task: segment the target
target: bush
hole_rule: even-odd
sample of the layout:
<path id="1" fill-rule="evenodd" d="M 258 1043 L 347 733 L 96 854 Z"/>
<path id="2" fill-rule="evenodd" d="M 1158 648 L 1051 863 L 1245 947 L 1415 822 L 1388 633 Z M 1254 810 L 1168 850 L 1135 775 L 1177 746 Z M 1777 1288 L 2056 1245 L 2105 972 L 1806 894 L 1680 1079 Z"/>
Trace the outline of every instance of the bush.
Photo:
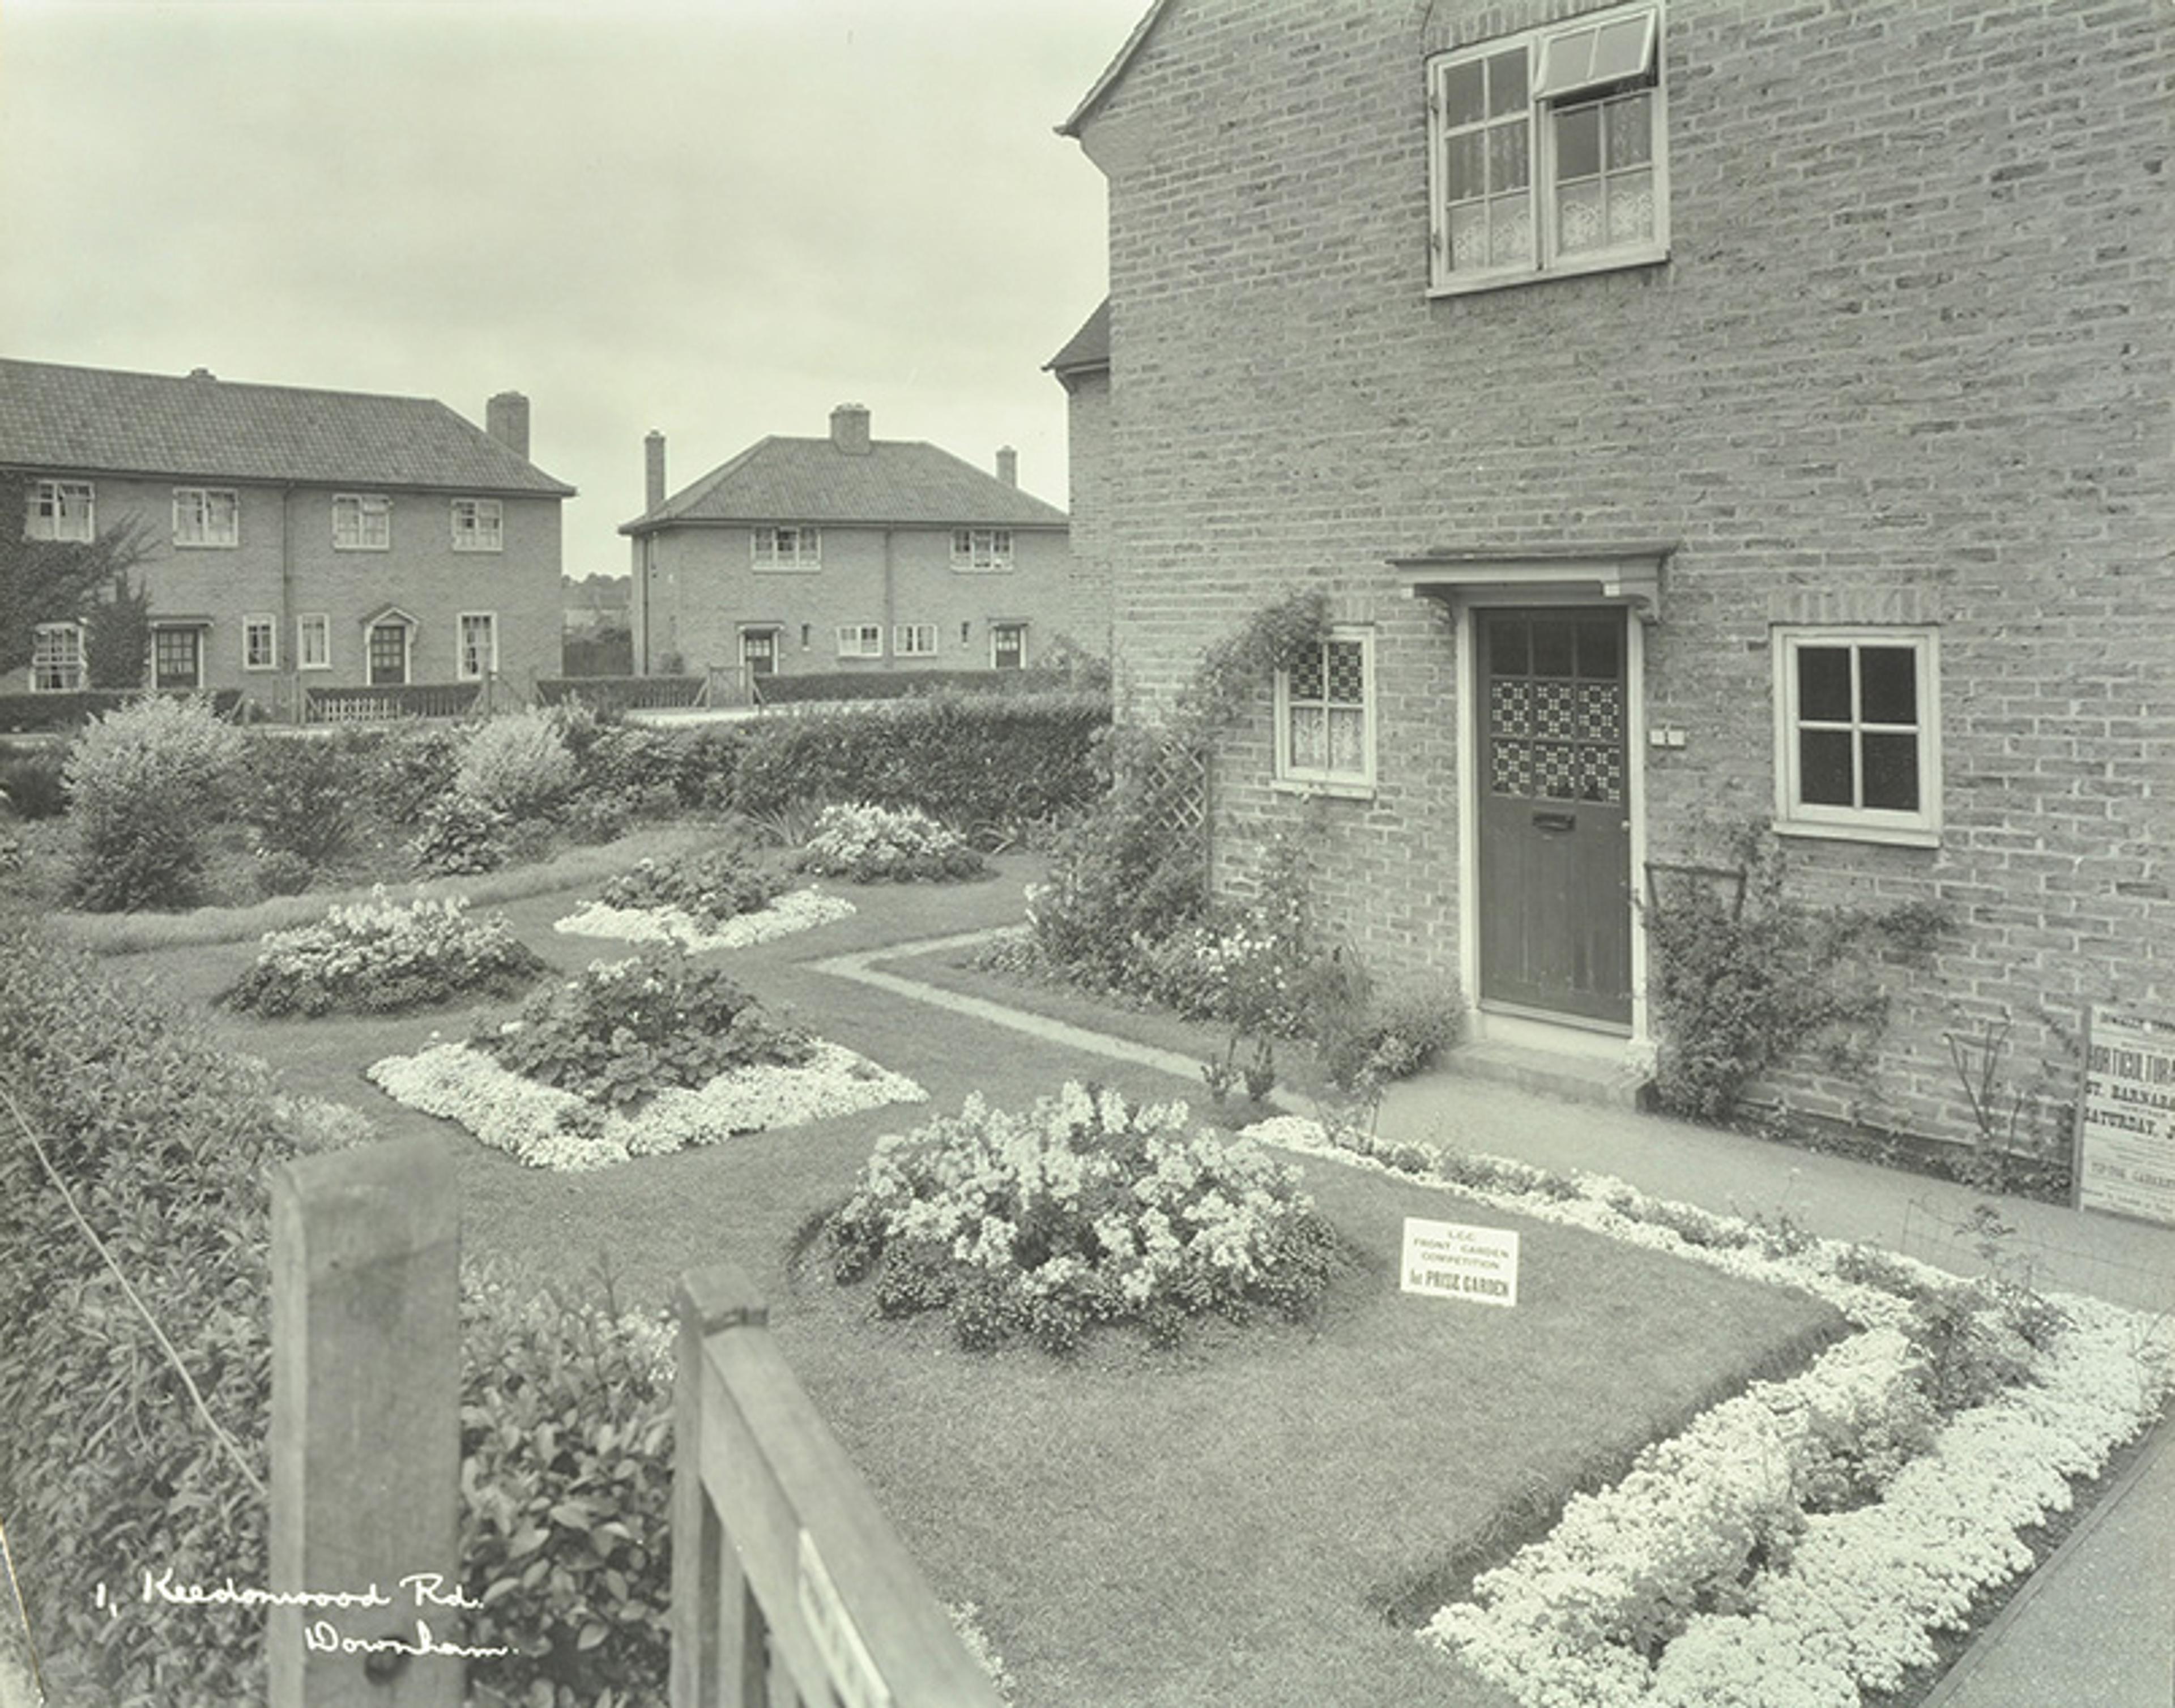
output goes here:
<path id="1" fill-rule="evenodd" d="M 257 960 L 220 999 L 226 1006 L 261 1015 L 395 1012 L 469 996 L 506 996 L 526 988 L 546 970 L 542 960 L 515 937 L 503 918 L 476 920 L 462 897 L 393 903 L 380 886 L 366 903 L 334 907 L 318 923 L 264 935 Z"/>
<path id="2" fill-rule="evenodd" d="M 1299 1188 L 1299 1174 L 1249 1141 L 1189 1132 L 1184 1104 L 1139 1108 L 1116 1093 L 1072 1085 L 1014 1117 L 970 1098 L 959 1115 L 880 1141 L 848 1202 L 827 1223 L 836 1278 L 849 1284 L 874 1274 L 876 1310 L 891 1316 L 942 1309 L 962 1346 L 982 1349 L 1022 1331 L 1051 1353 L 1068 1353 L 1095 1323 L 1137 1320 L 1158 1343 L 1174 1341 L 1185 1318 L 1215 1310 L 1239 1321 L 1261 1305 L 1297 1320 L 1312 1309 L 1327 1289 L 1337 1261 L 1336 1239 Z"/>
<path id="3" fill-rule="evenodd" d="M 435 723 L 399 728 L 375 739 L 374 752 L 362 767 L 366 791 L 380 818 L 390 825 L 414 824 L 452 791 L 461 755 L 460 736 L 453 727 Z"/>
<path id="4" fill-rule="evenodd" d="M 513 845 L 513 823 L 506 814 L 467 794 L 456 792 L 441 796 L 425 811 L 420 832 L 408 844 L 419 870 L 428 875 L 469 875 L 494 870 L 507 862 Z"/>
<path id="5" fill-rule="evenodd" d="M 1356 1005 L 1329 1005 L 1315 1019 L 1315 1037 L 1325 1073 L 1334 1085 L 1348 1092 L 1360 1089 L 1370 1079 L 1379 1084 L 1408 1077 L 1428 1068 L 1457 1040 L 1462 1028 L 1463 1004 L 1456 980 L 1440 978 L 1367 993 Z"/>
<path id="6" fill-rule="evenodd" d="M 351 846 L 355 830 L 353 802 L 355 794 L 353 755 L 340 740 L 263 735 L 250 741 L 241 800 L 241 817 L 256 830 L 261 849 L 270 854 L 294 856 L 312 870 L 337 858 Z"/>
<path id="7" fill-rule="evenodd" d="M 68 799 L 63 777 L 66 750 L 47 749 L 0 761 L 0 794 L 8 809 L 19 819 L 26 821 L 58 817 L 67 811 Z"/>
<path id="8" fill-rule="evenodd" d="M 637 866 L 607 881 L 599 897 L 606 907 L 631 909 L 674 908 L 712 925 L 769 905 L 786 887 L 784 879 L 751 862 L 743 849 L 730 844 L 663 860 L 643 859 Z"/>
<path id="9" fill-rule="evenodd" d="M 913 807 L 893 811 L 865 802 L 827 807 L 820 816 L 805 844 L 805 866 L 818 874 L 848 877 L 854 881 L 941 880 L 978 876 L 987 870 L 987 862 L 957 833 Z"/>
<path id="10" fill-rule="evenodd" d="M 536 710 L 523 710 L 489 718 L 468 729 L 462 743 L 453 784 L 455 794 L 516 820 L 545 816 L 561 806 L 576 784 L 576 764 L 554 713 Z"/>
<path id="11" fill-rule="evenodd" d="M 795 1065 L 807 1059 L 811 1042 L 804 1031 L 771 1019 L 754 998 L 719 968 L 694 967 L 675 951 L 593 964 L 583 976 L 532 993 L 514 1022 L 480 1032 L 469 1041 L 513 1072 L 579 1095 L 604 1108 L 632 1108 L 670 1087 L 697 1088 L 734 1068 L 765 1062 Z"/>
<path id="12" fill-rule="evenodd" d="M 225 813 L 246 742 L 239 729 L 218 719 L 205 701 L 150 696 L 100 717 L 76 740 L 63 769 L 77 838 L 68 892 L 71 902 L 92 912 L 186 906 L 196 899 L 213 831 Z"/>

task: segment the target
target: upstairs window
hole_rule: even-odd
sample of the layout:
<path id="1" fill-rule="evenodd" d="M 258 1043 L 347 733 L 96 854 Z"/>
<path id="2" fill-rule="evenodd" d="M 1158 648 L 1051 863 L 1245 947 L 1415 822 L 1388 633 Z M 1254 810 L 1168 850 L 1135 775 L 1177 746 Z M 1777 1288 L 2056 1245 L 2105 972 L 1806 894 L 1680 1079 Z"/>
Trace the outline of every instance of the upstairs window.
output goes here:
<path id="1" fill-rule="evenodd" d="M 1432 289 L 1451 293 L 1664 259 L 1667 254 L 1666 135 L 1657 8 L 1613 10 L 1440 56 L 1429 63 Z"/>
<path id="2" fill-rule="evenodd" d="M 336 495 L 333 501 L 334 545 L 335 550 L 388 550 L 390 545 L 391 499 L 379 495 Z"/>
<path id="3" fill-rule="evenodd" d="M 172 543 L 177 547 L 203 548 L 230 548 L 238 545 L 238 497 L 232 490 L 180 487 L 174 489 L 172 498 Z"/>
<path id="4" fill-rule="evenodd" d="M 1903 629 L 1830 630 L 1803 628 L 1776 630 L 1777 832 L 1930 846 L 1938 840 L 1939 773 L 1936 637 L 1931 631 Z"/>
<path id="5" fill-rule="evenodd" d="M 33 692 L 73 691 L 85 686 L 84 630 L 76 623 L 39 624 L 34 630 L 30 685 Z"/>
<path id="6" fill-rule="evenodd" d="M 94 488 L 90 482 L 40 480 L 30 484 L 26 500 L 25 539 L 87 543 L 95 538 Z"/>
<path id="7" fill-rule="evenodd" d="M 951 564 L 954 570 L 967 572 L 1000 572 L 1013 568 L 1013 545 L 1012 530 L 1001 529 L 962 529 L 954 530 Z"/>
<path id="8" fill-rule="evenodd" d="M 753 529 L 753 566 L 756 570 L 773 572 L 813 571 L 820 569 L 820 530 L 815 528 L 795 526 L 766 526 Z"/>
<path id="9" fill-rule="evenodd" d="M 457 551 L 500 552 L 502 549 L 502 502 L 494 499 L 455 499 L 451 502 L 452 546 Z"/>
<path id="10" fill-rule="evenodd" d="M 1375 785 L 1373 648 L 1371 631 L 1338 628 L 1304 662 L 1278 672 L 1276 683 L 1276 778 L 1278 783 L 1329 793 L 1367 794 Z"/>

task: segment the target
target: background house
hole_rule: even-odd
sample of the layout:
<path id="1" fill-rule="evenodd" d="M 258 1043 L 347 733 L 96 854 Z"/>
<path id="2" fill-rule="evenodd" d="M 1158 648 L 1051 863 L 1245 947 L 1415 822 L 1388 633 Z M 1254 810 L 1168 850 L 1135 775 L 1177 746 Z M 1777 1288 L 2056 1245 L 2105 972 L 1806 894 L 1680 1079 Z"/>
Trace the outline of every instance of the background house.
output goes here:
<path id="1" fill-rule="evenodd" d="M 1017 488 L 1014 453 L 1001 450 L 993 476 L 926 442 L 873 440 L 866 409 L 845 404 L 833 411 L 827 438 L 767 436 L 668 498 L 663 435 L 652 432 L 646 444 L 647 511 L 621 528 L 632 540 L 635 662 L 638 671 L 740 666 L 754 676 L 823 671 L 1010 669 L 1035 662 L 1060 643 L 1077 644 L 1087 615 L 1071 567 L 1065 512 Z"/>
<path id="2" fill-rule="evenodd" d="M 1070 539 L 1073 575 L 1086 602 L 1093 600 L 1099 608 L 1081 616 L 1080 639 L 1102 658 L 1109 658 L 1111 649 L 1109 595 L 1111 572 L 1109 545 L 1111 410 L 1110 399 L 1109 304 L 1106 298 L 1046 366 L 1067 393 Z"/>
<path id="3" fill-rule="evenodd" d="M 1974 1131 L 1944 1035 L 2014 1022 L 2000 1075 L 2053 1122 L 2076 1086 L 2075 1030 L 2091 1002 L 2166 1012 L 2175 1000 L 2168 754 L 2175 751 L 2175 213 L 2167 187 L 2175 144 L 2175 30 L 2157 0 L 2074 8 L 2026 0 L 1747 6 L 1731 1 L 1435 0 L 1430 5 L 1161 0 L 1066 126 L 1109 180 L 1109 432 L 1075 442 L 1108 463 L 1075 486 L 1106 494 L 1119 680 L 1143 710 L 1168 702 L 1204 646 L 1288 589 L 1325 589 L 1340 627 L 1219 755 L 1218 879 L 1240 886 L 1272 831 L 1315 823 L 1322 897 L 1375 967 L 1457 973 L 1482 1038 L 1641 1070 L 1651 1060 L 1649 887 L 1727 859 L 1732 831 L 1756 823 L 1787 850 L 1793 892 L 1815 903 L 1934 903 L 1955 920 L 1928 969 L 1891 969 L 1900 1000 L 1869 1076 L 1803 1071 L 1770 1088 L 1811 1109 L 1953 1138 Z"/>
<path id="4" fill-rule="evenodd" d="M 237 688 L 265 704 L 292 704 L 301 688 L 469 680 L 496 675 L 521 686 L 560 670 L 561 502 L 574 491 L 528 462 L 529 403 L 517 392 L 491 399 L 485 431 L 435 400 L 220 382 L 203 369 L 178 378 L 6 360 L 0 362 L 0 469 L 25 485 L 29 536 L 79 540 L 133 522 L 147 550 L 138 572 L 149 594 L 153 631 L 152 678 L 159 687 Z M 8 686 L 39 691 L 80 686 L 80 636 L 61 624 L 40 636 L 39 658 Z"/>

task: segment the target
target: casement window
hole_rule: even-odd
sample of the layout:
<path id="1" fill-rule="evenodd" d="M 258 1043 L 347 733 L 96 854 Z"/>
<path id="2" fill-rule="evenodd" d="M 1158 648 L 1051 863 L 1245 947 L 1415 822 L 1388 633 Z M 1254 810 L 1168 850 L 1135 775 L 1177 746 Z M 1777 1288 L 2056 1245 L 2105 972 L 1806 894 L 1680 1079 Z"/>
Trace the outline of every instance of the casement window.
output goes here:
<path id="1" fill-rule="evenodd" d="M 1304 661 L 1277 673 L 1275 778 L 1279 784 L 1330 793 L 1370 793 L 1375 783 L 1373 635 L 1370 629 L 1338 627 Z"/>
<path id="2" fill-rule="evenodd" d="M 893 631 L 893 655 L 903 657 L 919 657 L 936 656 L 939 650 L 936 625 L 930 623 L 895 625 Z"/>
<path id="3" fill-rule="evenodd" d="M 882 656 L 883 632 L 881 625 L 876 624 L 840 625 L 837 630 L 837 655 L 842 658 L 858 657 L 875 658 Z"/>
<path id="4" fill-rule="evenodd" d="M 452 546 L 457 551 L 498 552 L 502 550 L 502 502 L 496 499 L 456 498 L 451 504 Z"/>
<path id="5" fill-rule="evenodd" d="M 268 614 L 249 614 L 242 618 L 243 668 L 247 670 L 269 670 L 278 668 L 277 634 L 279 625 L 277 616 Z"/>
<path id="6" fill-rule="evenodd" d="M 956 571 L 966 572 L 1002 572 L 1013 569 L 1013 545 L 1012 530 L 1001 529 L 960 529 L 953 531 L 952 567 Z"/>
<path id="7" fill-rule="evenodd" d="M 160 690 L 195 690 L 203 687 L 203 633 L 195 626 L 154 628 L 152 640 L 154 686 Z"/>
<path id="8" fill-rule="evenodd" d="M 231 548 L 238 545 L 239 507 L 236 491 L 177 486 L 172 492 L 172 544 L 178 548 Z"/>
<path id="9" fill-rule="evenodd" d="M 1024 668 L 1027 626 L 1024 622 L 995 622 L 990 626 L 991 667 L 999 670 L 1013 670 Z"/>
<path id="10" fill-rule="evenodd" d="M 331 668 L 330 626 L 328 615 L 322 613 L 301 614 L 297 619 L 297 668 L 305 670 L 321 670 Z"/>
<path id="11" fill-rule="evenodd" d="M 333 500 L 334 545 L 336 550 L 389 550 L 391 499 L 381 495 L 336 495 Z"/>
<path id="12" fill-rule="evenodd" d="M 796 526 L 765 526 L 752 530 L 753 568 L 764 572 L 811 572 L 820 568 L 820 529 Z"/>
<path id="13" fill-rule="evenodd" d="M 25 539 L 86 543 L 95 539 L 95 491 L 92 482 L 40 480 L 30 483 L 26 497 Z"/>
<path id="14" fill-rule="evenodd" d="M 34 692 L 57 692 L 78 691 L 86 686 L 84 629 L 76 623 L 48 623 L 35 626 L 29 687 Z"/>
<path id="15" fill-rule="evenodd" d="M 458 615 L 458 650 L 456 675 L 460 680 L 476 680 L 496 673 L 498 664 L 496 615 L 488 612 L 464 612 Z"/>
<path id="16" fill-rule="evenodd" d="M 1450 293 L 1666 259 L 1668 248 L 1666 125 L 1658 7 L 1614 8 L 1436 57 L 1429 62 L 1433 290 Z"/>
<path id="17" fill-rule="evenodd" d="M 1779 627 L 1774 631 L 1777 829 L 1778 832 L 1933 846 L 1939 838 L 1940 766 L 1938 721 L 1938 637 L 1932 630 L 1894 628 L 1835 629 Z"/>

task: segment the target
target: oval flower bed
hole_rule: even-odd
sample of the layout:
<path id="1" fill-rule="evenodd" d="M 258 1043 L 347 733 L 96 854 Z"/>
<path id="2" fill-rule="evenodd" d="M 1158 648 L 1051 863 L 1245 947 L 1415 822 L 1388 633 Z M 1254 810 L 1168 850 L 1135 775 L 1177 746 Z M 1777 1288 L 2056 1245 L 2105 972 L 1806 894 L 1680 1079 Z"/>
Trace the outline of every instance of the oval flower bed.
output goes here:
<path id="1" fill-rule="evenodd" d="M 805 868 L 822 875 L 847 877 L 854 882 L 942 881 L 981 876 L 988 870 L 987 861 L 963 837 L 915 808 L 889 809 L 866 802 L 827 806 L 819 816 L 803 849 Z"/>
<path id="2" fill-rule="evenodd" d="M 1299 1174 L 1249 1141 L 1191 1130 L 1185 1103 L 1136 1107 L 1115 1092 L 1070 1084 L 1020 1115 L 992 1109 L 974 1096 L 957 1115 L 880 1141 L 847 1204 L 827 1223 L 836 1278 L 849 1284 L 874 1274 L 877 1312 L 892 1316 L 941 1309 L 962 1345 L 986 1348 L 1022 1331 L 1052 1353 L 1072 1350 L 1091 1324 L 1136 1320 L 1158 1344 L 1175 1341 L 1185 1317 L 1214 1311 L 1239 1320 L 1260 1307 L 1300 1318 L 1328 1288 L 1337 1250 L 1334 1236 L 1299 1188 Z"/>
<path id="3" fill-rule="evenodd" d="M 393 902 L 380 885 L 365 903 L 332 907 L 321 922 L 263 935 L 257 960 L 220 999 L 228 1007 L 259 1015 L 394 1012 L 472 996 L 507 996 L 530 985 L 546 970 L 545 962 L 518 939 L 502 918 L 480 919 L 468 914 L 465 897 Z"/>
<path id="4" fill-rule="evenodd" d="M 665 861 L 647 859 L 605 884 L 600 897 L 554 924 L 560 933 L 614 938 L 639 943 L 673 943 L 692 952 L 746 946 L 853 914 L 854 904 L 811 887 L 787 893 L 784 879 L 751 862 L 740 849 L 729 845 Z"/>
<path id="5" fill-rule="evenodd" d="M 1648 1450 L 1613 1488 L 1571 1497 L 1551 1532 L 1474 1581 L 1473 1598 L 1441 1609 L 1424 1634 L 1527 1705 L 1803 1705 L 1803 1708 L 1857 1708 L 1863 1691 L 1894 1691 L 1908 1668 L 1935 1662 L 1930 1632 L 1965 1624 L 1975 1596 L 2032 1564 L 2019 1532 L 2070 1505 L 2070 1478 L 2088 1478 L 2156 1417 L 2171 1379 L 2166 1326 L 2089 1297 L 2043 1295 L 1999 1277 L 1968 1282 L 1911 1259 L 1657 1201 L 1608 1177 L 1554 1174 L 1497 1158 L 1423 1156 L 1407 1148 L 1375 1164 L 1411 1174 L 1433 1169 L 1464 1195 L 1531 1217 L 1578 1226 L 1829 1299 L 1858 1329 L 1793 1380 L 1758 1383 Z M 1262 1141 L 1330 1155 L 1345 1152 L 1315 1122 L 1283 1116 L 1247 1130 Z"/>
<path id="6" fill-rule="evenodd" d="M 720 970 L 692 967 L 675 953 L 593 964 L 581 978 L 532 994 L 518 1018 L 462 1043 L 437 1043 L 413 1055 L 383 1059 L 369 1068 L 369 1076 L 397 1101 L 458 1122 L 483 1141 L 533 1166 L 580 1169 L 927 1096 L 918 1084 L 773 1018 Z"/>

